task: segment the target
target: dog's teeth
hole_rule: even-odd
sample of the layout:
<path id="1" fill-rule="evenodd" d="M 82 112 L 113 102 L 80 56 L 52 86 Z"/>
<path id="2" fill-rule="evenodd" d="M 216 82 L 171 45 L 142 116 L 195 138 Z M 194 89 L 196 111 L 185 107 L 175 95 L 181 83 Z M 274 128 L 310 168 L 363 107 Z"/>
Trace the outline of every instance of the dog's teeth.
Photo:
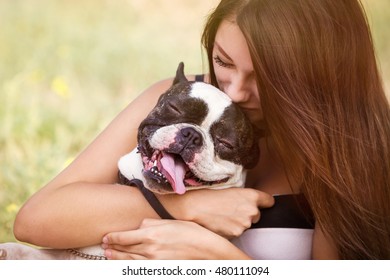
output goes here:
<path id="1" fill-rule="evenodd" d="M 158 167 L 156 166 L 157 164 L 157 160 L 156 160 L 153 167 L 151 167 L 149 171 L 153 174 L 155 175 L 155 179 L 159 184 L 164 183 L 169 183 L 169 182 L 163 173 L 159 171 Z"/>

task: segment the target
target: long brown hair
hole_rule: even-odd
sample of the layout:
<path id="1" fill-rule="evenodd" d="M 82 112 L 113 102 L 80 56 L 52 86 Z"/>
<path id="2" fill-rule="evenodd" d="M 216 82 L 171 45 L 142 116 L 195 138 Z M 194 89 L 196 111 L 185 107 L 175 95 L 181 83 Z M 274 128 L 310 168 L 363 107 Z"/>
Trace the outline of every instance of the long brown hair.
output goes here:
<path id="1" fill-rule="evenodd" d="M 246 38 L 254 67 L 267 130 L 284 165 L 287 175 L 292 182 L 301 182 L 301 188 L 312 208 L 319 226 L 335 242 L 340 257 L 346 259 L 390 259 L 390 110 L 377 66 L 370 30 L 361 3 L 357 0 L 248 0 L 244 1 L 222 0 L 207 22 L 202 40 L 209 57 L 211 81 L 216 84 L 211 61 L 212 50 L 217 29 L 222 20 L 233 16 Z"/>

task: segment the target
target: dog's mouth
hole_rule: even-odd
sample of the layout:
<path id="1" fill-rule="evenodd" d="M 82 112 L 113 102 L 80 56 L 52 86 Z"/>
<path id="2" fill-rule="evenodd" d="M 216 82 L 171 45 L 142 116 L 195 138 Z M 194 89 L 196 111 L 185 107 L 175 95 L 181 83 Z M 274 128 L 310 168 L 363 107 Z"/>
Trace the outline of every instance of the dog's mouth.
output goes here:
<path id="1" fill-rule="evenodd" d="M 186 187 L 190 187 L 209 186 L 215 184 L 219 184 L 228 181 L 228 178 L 216 181 L 205 181 L 195 175 L 184 161 L 180 155 L 158 150 L 154 150 L 150 159 L 147 155 L 142 155 L 142 159 L 144 167 L 144 175 L 155 180 L 159 184 L 171 187 L 174 192 L 178 194 L 184 194 L 186 191 Z"/>

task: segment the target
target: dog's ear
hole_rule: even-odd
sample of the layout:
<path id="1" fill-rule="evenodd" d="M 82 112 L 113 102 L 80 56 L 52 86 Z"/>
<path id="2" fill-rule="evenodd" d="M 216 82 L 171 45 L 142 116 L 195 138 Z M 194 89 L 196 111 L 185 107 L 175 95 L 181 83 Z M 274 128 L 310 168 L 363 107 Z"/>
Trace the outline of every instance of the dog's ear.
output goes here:
<path id="1" fill-rule="evenodd" d="M 184 63 L 182 62 L 180 62 L 177 69 L 175 78 L 173 82 L 173 86 L 174 85 L 181 82 L 188 82 L 188 81 L 184 73 Z"/>

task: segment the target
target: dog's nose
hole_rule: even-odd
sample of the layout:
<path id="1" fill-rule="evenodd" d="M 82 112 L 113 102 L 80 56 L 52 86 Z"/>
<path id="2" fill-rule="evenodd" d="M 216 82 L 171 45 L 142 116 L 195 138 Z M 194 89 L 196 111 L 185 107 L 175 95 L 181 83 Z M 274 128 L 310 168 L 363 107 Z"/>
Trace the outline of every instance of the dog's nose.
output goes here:
<path id="1" fill-rule="evenodd" d="M 180 132 L 185 142 L 187 147 L 190 146 L 194 146 L 199 147 L 203 145 L 203 138 L 200 132 L 191 127 L 185 127 L 187 128 L 183 128 Z"/>

